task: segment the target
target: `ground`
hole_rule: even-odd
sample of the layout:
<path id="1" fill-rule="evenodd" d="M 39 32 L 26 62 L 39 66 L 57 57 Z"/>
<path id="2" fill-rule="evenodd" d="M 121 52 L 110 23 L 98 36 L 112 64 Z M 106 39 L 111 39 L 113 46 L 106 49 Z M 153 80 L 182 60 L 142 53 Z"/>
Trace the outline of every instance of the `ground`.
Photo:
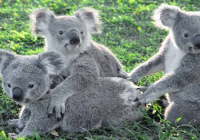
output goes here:
<path id="1" fill-rule="evenodd" d="M 120 60 L 124 66 L 124 68 L 128 73 L 139 64 L 147 60 L 158 51 L 162 41 L 167 36 L 167 31 L 161 30 L 155 27 L 151 18 L 153 12 L 160 4 L 164 2 L 172 5 L 176 5 L 187 11 L 199 11 L 200 2 L 196 0 L 179 0 L 175 1 L 169 0 L 108 0 L 47 0 L 0 0 L 0 48 L 10 50 L 20 54 L 28 55 L 32 54 L 36 54 L 44 51 L 44 40 L 41 38 L 37 38 L 31 35 L 31 27 L 29 19 L 29 14 L 36 8 L 43 7 L 47 7 L 54 11 L 59 15 L 72 15 L 76 9 L 83 7 L 92 7 L 99 10 L 103 24 L 104 29 L 102 34 L 93 36 L 93 40 L 94 40 L 109 47 Z M 66 139 L 75 139 L 100 140 L 104 139 L 113 140 L 117 139 L 122 140 L 134 139 L 149 140 L 184 139 L 192 139 L 196 140 L 200 139 L 200 127 L 192 127 L 191 125 L 175 126 L 170 125 L 170 123 L 163 119 L 163 115 L 164 109 L 159 100 L 153 103 L 148 111 L 144 111 L 145 120 L 135 123 L 127 123 L 124 127 L 120 128 L 101 129 L 81 134 L 80 133 L 72 134 L 61 132 L 58 131 L 59 137 L 53 136 L 50 134 L 40 136 L 36 133 L 35 137 L 29 137 L 25 139 L 35 139 L 39 140 L 52 139 L 57 139 L 61 140 Z M 20 106 L 16 104 L 5 95 L 5 94 L 0 87 L 0 140 L 5 139 L 7 140 L 12 139 L 7 135 L 13 131 L 6 127 L 6 120 L 13 118 L 17 118 L 20 108 Z M 152 83 L 162 77 L 164 73 L 159 73 L 143 78 L 139 85 L 145 85 L 149 83 Z"/>

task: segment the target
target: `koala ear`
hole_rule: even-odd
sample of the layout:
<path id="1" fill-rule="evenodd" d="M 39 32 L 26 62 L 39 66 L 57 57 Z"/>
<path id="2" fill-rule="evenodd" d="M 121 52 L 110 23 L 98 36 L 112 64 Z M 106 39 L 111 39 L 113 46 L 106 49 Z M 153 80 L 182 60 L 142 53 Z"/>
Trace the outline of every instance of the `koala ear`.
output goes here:
<path id="1" fill-rule="evenodd" d="M 0 72 L 1 74 L 3 70 L 9 66 L 10 62 L 12 62 L 14 60 L 15 54 L 11 52 L 1 49 L 0 50 Z"/>
<path id="2" fill-rule="evenodd" d="M 40 66 L 41 67 L 45 69 L 48 73 L 49 74 L 59 74 L 64 67 L 64 61 L 63 63 L 64 59 L 63 60 L 62 55 L 60 53 L 56 52 L 48 51 L 50 52 L 46 52 L 39 55 L 37 62 Z"/>
<path id="3" fill-rule="evenodd" d="M 90 32 L 90 33 L 94 34 L 97 33 L 101 33 L 101 22 L 99 18 L 99 14 L 97 10 L 90 8 L 82 8 L 78 10 L 77 10 L 75 14 L 76 17 L 83 21 L 86 27 Z"/>
<path id="4" fill-rule="evenodd" d="M 49 24 L 55 16 L 53 12 L 51 10 L 44 8 L 40 9 L 36 9 L 33 13 L 31 13 L 29 17 L 30 17 L 31 20 L 32 18 L 32 30 L 33 34 L 38 35 L 44 35 L 48 32 L 48 28 Z"/>
<path id="5" fill-rule="evenodd" d="M 174 6 L 162 4 L 159 8 L 154 11 L 154 15 L 153 18 L 155 22 L 155 24 L 159 27 L 166 29 L 170 29 L 173 28 L 177 20 L 177 17 L 180 12 L 182 12 L 180 8 L 176 6 Z"/>

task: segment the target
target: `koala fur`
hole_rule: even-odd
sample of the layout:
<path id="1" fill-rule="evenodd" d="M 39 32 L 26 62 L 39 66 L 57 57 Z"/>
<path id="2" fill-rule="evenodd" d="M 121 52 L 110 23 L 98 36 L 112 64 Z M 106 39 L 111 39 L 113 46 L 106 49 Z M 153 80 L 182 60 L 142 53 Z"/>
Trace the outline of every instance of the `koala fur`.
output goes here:
<path id="1" fill-rule="evenodd" d="M 103 46 L 91 40 L 91 35 L 93 34 L 101 32 L 101 20 L 100 22 L 98 11 L 91 8 L 84 8 L 77 10 L 73 16 L 56 16 L 53 12 L 48 9 L 38 9 L 33 12 L 30 16 L 33 22 L 32 30 L 35 35 L 45 37 L 45 49 L 49 51 L 57 51 L 61 52 L 64 57 L 64 68 L 62 72 L 63 75 L 68 76 L 68 78 L 50 92 L 53 92 L 51 102 L 48 110 L 49 114 L 52 114 L 55 108 L 56 117 L 60 118 L 65 111 L 65 103 L 67 99 L 71 96 L 75 94 L 80 94 L 88 90 L 92 86 L 96 87 L 95 83 L 96 84 L 101 83 L 105 77 L 119 77 L 118 71 L 122 69 L 122 67 L 120 63 L 110 50 Z M 59 94 L 53 94 L 55 93 L 61 93 Z"/>
<path id="2" fill-rule="evenodd" d="M 163 77 L 148 88 L 135 102 L 136 104 L 143 103 L 149 103 L 153 101 L 157 98 L 167 93 L 167 96 L 169 104 L 165 112 L 165 118 L 175 124 L 177 118 L 182 117 L 182 119 L 178 122 L 179 124 L 188 123 L 194 119 L 196 124 L 200 124 L 200 95 L 199 97 L 200 89 L 200 48 L 200 12 L 188 12 L 182 11 L 179 7 L 175 6 L 166 5 L 162 4 L 154 13 L 154 19 L 157 26 L 170 31 L 169 35 L 165 39 L 158 53 L 156 54 L 146 62 L 143 63 L 133 70 L 128 76 L 134 83 L 138 83 L 142 77 L 161 71 L 165 71 L 165 76 Z"/>
<path id="3" fill-rule="evenodd" d="M 93 86 L 89 84 L 87 90 L 82 90 L 82 93 L 72 95 L 65 104 L 65 111 L 63 116 L 58 121 L 55 115 L 48 115 L 47 109 L 52 96 L 51 88 L 54 88 L 65 80 L 61 75 L 58 75 L 64 67 L 64 62 L 61 54 L 54 52 L 47 52 L 37 55 L 27 56 L 17 55 L 7 51 L 0 50 L 0 65 L 3 89 L 9 97 L 18 103 L 23 105 L 19 118 L 8 121 L 8 127 L 15 127 L 23 129 L 19 134 L 22 137 L 34 135 L 34 130 L 36 130 L 38 134 L 43 134 L 60 127 L 63 131 L 72 132 L 82 132 L 101 127 L 116 126 L 122 126 L 125 121 L 134 121 L 139 120 L 142 116 L 140 109 L 133 105 L 132 102 L 140 93 L 132 83 L 124 79 L 115 77 L 104 77 L 94 82 Z M 53 94 L 61 94 L 59 92 Z M 144 109 L 144 106 L 140 107 Z"/>

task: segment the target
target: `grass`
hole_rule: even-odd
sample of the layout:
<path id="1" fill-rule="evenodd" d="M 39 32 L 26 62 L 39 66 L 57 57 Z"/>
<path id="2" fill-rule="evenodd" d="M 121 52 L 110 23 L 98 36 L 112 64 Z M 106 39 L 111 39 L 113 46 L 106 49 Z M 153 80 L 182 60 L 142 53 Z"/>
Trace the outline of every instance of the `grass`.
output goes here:
<path id="1" fill-rule="evenodd" d="M 169 0 L 156 0 L 158 1 L 150 0 L 70 0 L 33 0 L 0 0 L 0 47 L 4 49 L 11 50 L 19 54 L 27 55 L 40 53 L 44 51 L 44 40 L 41 38 L 36 38 L 31 35 L 30 26 L 29 15 L 33 9 L 40 7 L 47 7 L 56 12 L 56 14 L 67 15 L 72 15 L 76 9 L 87 6 L 92 7 L 99 10 L 103 24 L 104 29 L 102 34 L 93 36 L 94 40 L 109 47 L 120 60 L 123 64 L 126 71 L 129 72 L 135 67 L 148 59 L 157 52 L 161 43 L 166 36 L 168 32 L 156 28 L 153 24 L 151 17 L 154 9 L 156 9 L 160 4 L 164 2 L 172 5 L 176 5 L 187 11 L 198 11 L 200 6 L 199 2 L 195 0 L 179 0 L 175 1 Z M 163 119 L 163 115 L 164 109 L 157 100 L 155 101 L 148 111 L 144 113 L 145 119 L 136 123 L 127 123 L 124 127 L 120 128 L 101 129 L 81 134 L 80 133 L 72 134 L 61 132 L 59 132 L 59 137 L 55 137 L 50 134 L 40 136 L 36 134 L 35 137 L 29 137 L 25 139 L 35 139 L 39 140 L 50 139 L 55 139 L 59 140 L 68 139 L 74 139 L 99 140 L 106 139 L 113 140 L 117 139 L 122 140 L 134 139 L 149 140 L 184 139 L 191 139 L 196 140 L 200 139 L 199 127 L 193 127 L 189 125 L 181 126 L 172 126 L 170 123 Z M 9 140 L 8 134 L 13 131 L 6 127 L 6 122 L 8 119 L 17 118 L 20 108 L 20 107 L 7 97 L 0 87 L 0 140 Z M 145 85 L 149 83 L 152 83 L 162 77 L 164 73 L 159 73 L 143 78 L 140 84 Z"/>

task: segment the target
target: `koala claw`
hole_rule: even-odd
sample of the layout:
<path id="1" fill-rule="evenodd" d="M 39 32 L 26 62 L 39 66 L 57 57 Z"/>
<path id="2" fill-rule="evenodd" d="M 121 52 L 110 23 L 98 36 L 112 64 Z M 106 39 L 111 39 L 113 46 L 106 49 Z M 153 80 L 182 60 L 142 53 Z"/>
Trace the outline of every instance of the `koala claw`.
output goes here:
<path id="1" fill-rule="evenodd" d="M 48 114 L 48 118 L 50 118 L 52 115 L 53 114 Z"/>
<path id="2" fill-rule="evenodd" d="M 131 81 L 135 84 L 137 85 L 140 81 L 142 77 L 139 76 L 135 74 L 131 73 L 129 76 L 129 78 L 127 80 Z"/>
<path id="3" fill-rule="evenodd" d="M 144 91 L 149 89 L 149 86 L 140 86 L 135 89 L 143 92 L 144 92 Z"/>
<path id="4" fill-rule="evenodd" d="M 48 108 L 48 117 L 50 117 L 53 113 L 54 109 L 55 111 L 55 115 L 57 119 L 57 120 L 61 120 L 60 119 L 65 112 L 65 101 L 64 104 L 61 100 L 61 102 L 58 102 L 54 100 L 53 99 L 50 103 L 49 107 Z M 58 101 L 60 101 L 59 99 Z"/>
<path id="5" fill-rule="evenodd" d="M 150 95 L 142 94 L 139 98 L 134 101 L 136 102 L 140 102 L 142 104 L 147 104 L 152 102 L 157 98 L 155 96 L 148 94 Z"/>
<path id="6" fill-rule="evenodd" d="M 140 99 L 137 98 L 133 101 L 136 102 Z"/>
<path id="7" fill-rule="evenodd" d="M 137 107 L 137 108 L 141 105 L 140 101 L 135 101 L 131 104 L 133 105 Z"/>
<path id="8" fill-rule="evenodd" d="M 22 130 L 19 129 L 21 128 L 16 128 L 15 131 L 18 135 Z"/>
<path id="9" fill-rule="evenodd" d="M 118 76 L 125 79 L 129 79 L 130 78 L 127 73 L 123 70 L 122 69 L 118 69 Z"/>

